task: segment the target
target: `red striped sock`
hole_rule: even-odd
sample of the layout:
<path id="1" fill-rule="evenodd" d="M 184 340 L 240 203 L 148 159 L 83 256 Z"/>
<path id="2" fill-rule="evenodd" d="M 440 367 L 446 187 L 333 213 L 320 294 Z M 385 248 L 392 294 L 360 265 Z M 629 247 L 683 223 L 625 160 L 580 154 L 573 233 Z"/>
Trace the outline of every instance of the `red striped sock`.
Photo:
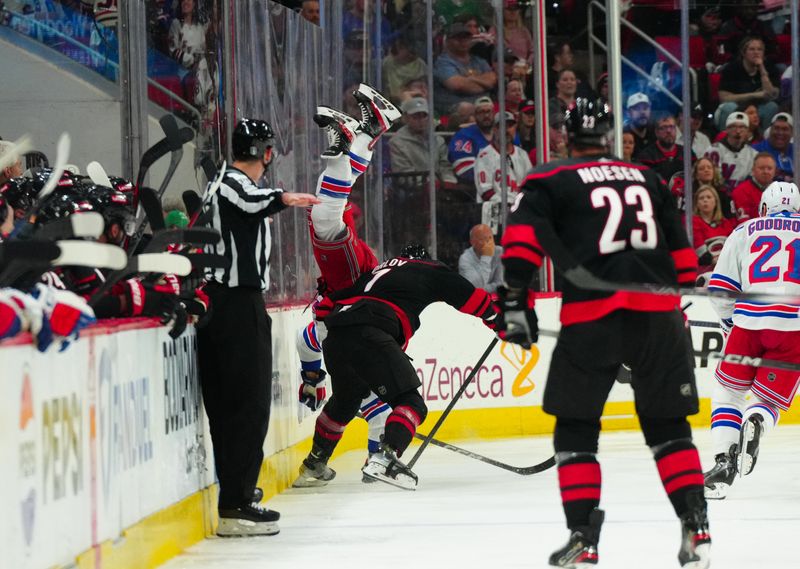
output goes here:
<path id="1" fill-rule="evenodd" d="M 688 511 L 687 494 L 699 491 L 702 495 L 704 480 L 698 451 L 691 441 L 686 439 L 667 442 L 655 455 L 656 464 L 664 487 L 676 513 L 680 517 Z"/>
<path id="2" fill-rule="evenodd" d="M 589 526 L 589 514 L 599 506 L 602 480 L 600 466 L 594 454 L 585 453 L 560 463 L 558 467 L 558 476 L 563 508 L 566 516 L 567 526 L 571 529 L 582 526 Z"/>

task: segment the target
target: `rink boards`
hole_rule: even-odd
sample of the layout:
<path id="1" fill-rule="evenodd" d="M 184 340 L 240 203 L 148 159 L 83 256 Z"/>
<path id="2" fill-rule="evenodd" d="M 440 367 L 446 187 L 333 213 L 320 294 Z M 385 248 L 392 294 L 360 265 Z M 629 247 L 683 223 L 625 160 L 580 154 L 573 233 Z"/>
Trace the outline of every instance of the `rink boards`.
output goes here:
<path id="1" fill-rule="evenodd" d="M 20 568 L 64 567 L 75 563 L 80 567 L 154 567 L 213 530 L 215 494 L 212 454 L 199 396 L 193 329 L 176 341 L 149 320 L 97 326 L 64 353 L 39 354 L 25 339 L 1 344 L 0 448 L 6 458 L 0 500 L 4 513 L 0 528 L 5 547 L 1 566 Z M 545 338 L 529 352 L 503 342 L 494 349 L 437 435 L 440 439 L 486 438 L 549 433 L 553 420 L 540 411 L 541 399 L 554 340 Z M 272 415 L 261 482 L 268 497 L 284 489 L 295 476 L 300 461 L 309 448 L 315 415 L 296 402 L 299 378 L 294 336 L 309 318 L 298 308 L 272 310 L 274 359 Z M 427 434 L 494 336 L 480 321 L 443 305 L 432 305 L 422 314 L 422 326 L 407 349 L 420 378 L 422 393 L 431 412 L 419 431 Z M 604 414 L 604 429 L 636 428 L 630 386 L 616 384 Z M 708 425 L 708 398 L 712 384 L 712 369 L 698 358 L 697 379 L 704 410 L 692 420 L 697 425 Z M 537 307 L 541 329 L 558 330 L 559 298 L 551 296 L 539 299 Z M 718 327 L 692 327 L 695 349 L 721 347 L 722 337 Z M 341 442 L 339 451 L 365 447 L 366 423 L 356 419 Z M 690 320 L 714 323 L 714 313 L 701 301 L 688 309 Z M 791 412 L 782 422 L 800 422 Z"/>

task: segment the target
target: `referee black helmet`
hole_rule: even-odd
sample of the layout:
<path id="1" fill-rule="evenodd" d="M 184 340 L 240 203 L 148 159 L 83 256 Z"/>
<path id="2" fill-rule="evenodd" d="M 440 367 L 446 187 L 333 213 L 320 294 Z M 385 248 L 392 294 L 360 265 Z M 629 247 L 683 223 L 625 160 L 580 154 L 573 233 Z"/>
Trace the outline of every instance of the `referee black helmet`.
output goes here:
<path id="1" fill-rule="evenodd" d="M 242 118 L 237 124 L 233 132 L 232 143 L 233 159 L 238 160 L 250 161 L 253 160 L 260 160 L 263 156 L 265 151 L 273 145 L 274 135 L 272 128 L 266 121 L 255 119 Z"/>

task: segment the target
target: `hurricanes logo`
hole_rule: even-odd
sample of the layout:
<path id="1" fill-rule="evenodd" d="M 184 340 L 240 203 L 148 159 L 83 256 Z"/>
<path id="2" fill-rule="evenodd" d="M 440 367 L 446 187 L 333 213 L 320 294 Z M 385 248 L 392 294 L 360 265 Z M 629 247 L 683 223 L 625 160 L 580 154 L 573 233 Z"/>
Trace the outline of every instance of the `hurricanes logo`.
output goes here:
<path id="1" fill-rule="evenodd" d="M 540 358 L 540 353 L 538 347 L 534 344 L 528 351 L 519 346 L 505 342 L 503 342 L 500 351 L 500 355 L 514 367 L 518 372 L 512 383 L 511 391 L 512 397 L 521 397 L 533 391 L 536 386 L 530 375 Z"/>

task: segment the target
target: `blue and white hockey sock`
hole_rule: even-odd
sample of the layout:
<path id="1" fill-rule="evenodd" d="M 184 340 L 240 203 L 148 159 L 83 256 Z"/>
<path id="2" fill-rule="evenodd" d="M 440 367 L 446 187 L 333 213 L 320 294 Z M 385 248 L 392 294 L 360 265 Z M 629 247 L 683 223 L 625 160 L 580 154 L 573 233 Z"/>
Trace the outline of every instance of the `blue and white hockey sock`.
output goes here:
<path id="1" fill-rule="evenodd" d="M 743 418 L 743 411 L 746 405 L 745 401 L 746 391 L 734 390 L 717 382 L 714 387 L 712 394 L 711 430 L 713 451 L 715 455 L 727 453 L 732 445 L 738 444 Z"/>
<path id="2" fill-rule="evenodd" d="M 379 452 L 381 439 L 384 433 L 386 420 L 391 412 L 391 408 L 372 392 L 361 402 L 360 409 L 362 416 L 368 423 L 368 453 Z"/>

